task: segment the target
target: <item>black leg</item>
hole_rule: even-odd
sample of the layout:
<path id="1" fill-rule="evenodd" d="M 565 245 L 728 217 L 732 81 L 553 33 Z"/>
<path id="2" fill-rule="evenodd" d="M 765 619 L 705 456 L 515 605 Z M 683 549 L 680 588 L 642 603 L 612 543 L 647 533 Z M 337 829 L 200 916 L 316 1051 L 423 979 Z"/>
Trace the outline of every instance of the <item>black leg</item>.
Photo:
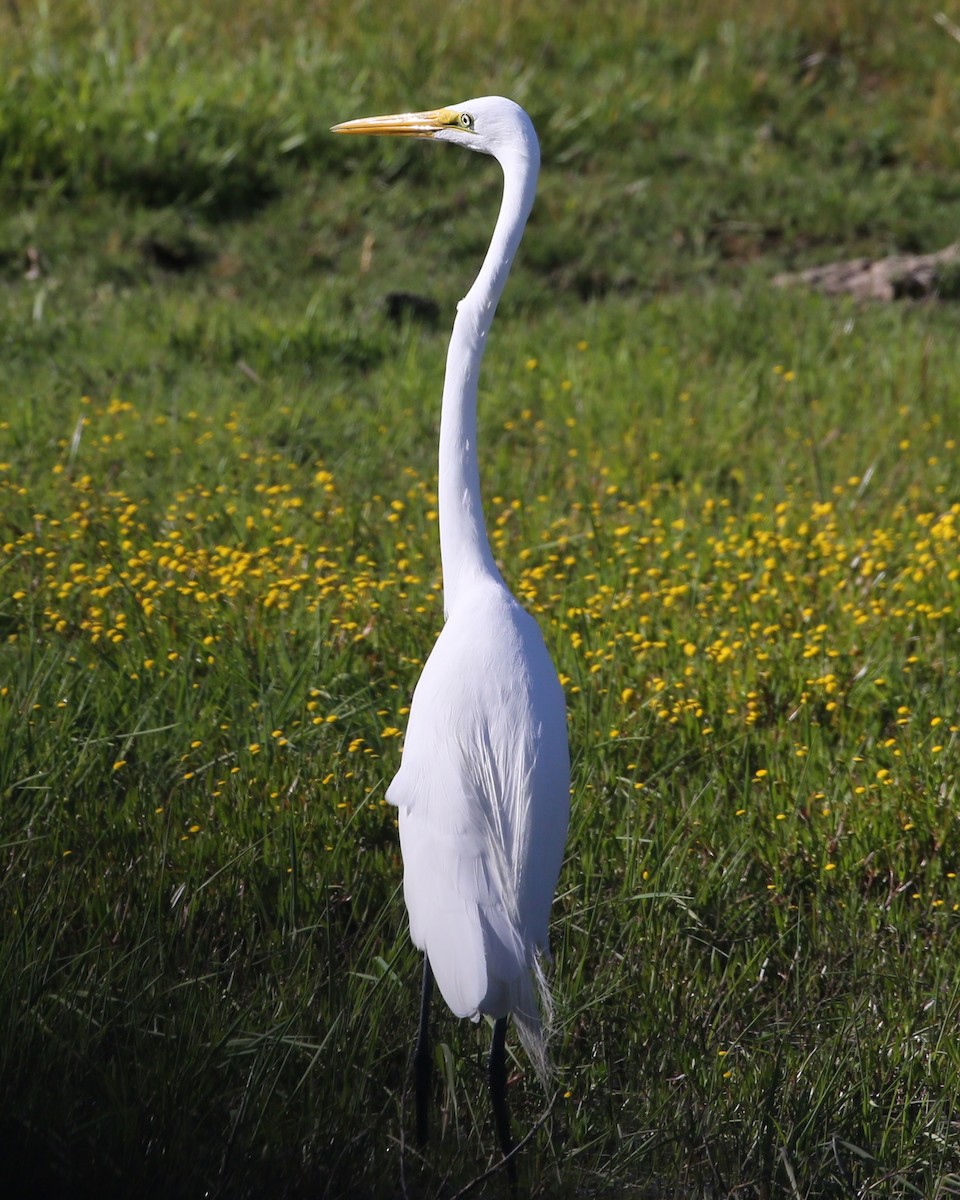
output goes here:
<path id="1" fill-rule="evenodd" d="M 507 1159 L 507 1172 L 512 1189 L 516 1183 L 516 1170 L 514 1160 L 509 1157 L 513 1148 L 510 1126 L 510 1119 L 506 1091 L 507 1076 L 505 1046 L 505 1037 L 508 1018 L 504 1016 L 495 1021 L 489 1060 L 489 1084 L 493 1110 L 495 1128 L 503 1156 Z"/>
<path id="2" fill-rule="evenodd" d="M 429 1033 L 429 1014 L 433 988 L 433 975 L 428 958 L 425 953 L 423 974 L 421 1008 L 418 1034 L 414 1054 L 414 1073 L 416 1116 L 416 1132 L 418 1143 L 422 1146 L 426 1144 L 428 1135 L 428 1111 L 430 1095 L 431 1071 L 431 1051 Z"/>

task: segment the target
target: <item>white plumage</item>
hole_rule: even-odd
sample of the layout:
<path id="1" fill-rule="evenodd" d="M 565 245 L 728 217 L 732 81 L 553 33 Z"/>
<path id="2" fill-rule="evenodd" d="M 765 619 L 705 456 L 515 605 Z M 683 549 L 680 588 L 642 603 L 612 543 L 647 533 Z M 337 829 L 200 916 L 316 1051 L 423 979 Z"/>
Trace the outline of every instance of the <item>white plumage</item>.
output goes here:
<path id="1" fill-rule="evenodd" d="M 481 1013 L 496 1018 L 490 1070 L 495 1119 L 505 1156 L 511 1155 L 503 1039 L 510 1013 L 542 1082 L 549 1075 L 537 998 L 549 1010 L 549 993 L 538 957 L 548 951 L 549 913 L 562 859 L 569 812 L 569 761 L 564 696 L 537 623 L 510 594 L 494 561 L 484 525 L 477 458 L 477 381 L 487 336 L 535 196 L 540 150 L 530 117 L 511 100 L 487 96 L 435 111 L 361 119 L 335 127 L 337 132 L 421 137 L 450 142 L 496 157 L 504 173 L 503 199 L 490 244 L 475 282 L 458 307 L 448 351 L 441 410 L 439 457 L 439 516 L 445 623 L 414 692 L 400 768 L 386 795 L 398 807 L 405 894 L 412 940 L 426 955 L 424 994 L 415 1064 L 419 1135 L 426 1138 L 426 1096 L 429 1086 L 428 1010 L 433 978 L 454 1014 L 477 1019 Z"/>
<path id="2" fill-rule="evenodd" d="M 428 955 L 440 992 L 455 1015 L 465 1017 L 514 1015 L 524 1044 L 541 1076 L 545 1063 L 533 983 L 537 951 L 547 951 L 549 912 L 563 854 L 568 810 L 569 776 L 564 698 L 538 626 L 495 577 L 469 588 L 449 616 L 414 693 L 401 766 L 386 796 L 398 806 L 405 896 L 413 942 Z"/>

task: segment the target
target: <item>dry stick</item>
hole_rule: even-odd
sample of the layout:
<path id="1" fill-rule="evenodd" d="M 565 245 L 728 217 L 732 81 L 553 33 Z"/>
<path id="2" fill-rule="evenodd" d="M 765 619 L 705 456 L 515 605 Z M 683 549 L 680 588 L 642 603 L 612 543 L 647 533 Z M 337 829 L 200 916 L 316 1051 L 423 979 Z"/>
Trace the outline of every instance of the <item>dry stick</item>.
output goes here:
<path id="1" fill-rule="evenodd" d="M 960 42 L 960 27 L 949 18 L 943 12 L 939 12 L 934 15 L 934 21 L 942 27 L 951 37 Z"/>

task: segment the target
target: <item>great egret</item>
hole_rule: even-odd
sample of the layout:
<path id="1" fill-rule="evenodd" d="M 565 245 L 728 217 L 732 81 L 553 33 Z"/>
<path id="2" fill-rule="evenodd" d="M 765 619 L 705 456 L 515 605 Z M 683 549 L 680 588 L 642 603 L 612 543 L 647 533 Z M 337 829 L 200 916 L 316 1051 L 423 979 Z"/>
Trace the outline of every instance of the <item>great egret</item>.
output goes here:
<path id="1" fill-rule="evenodd" d="M 535 983 L 546 1012 L 551 1002 L 539 957 L 548 951 L 548 918 L 563 855 L 569 812 L 570 771 L 564 695 L 537 623 L 512 596 L 495 564 L 482 518 L 476 438 L 478 374 L 490 327 L 534 200 L 540 155 L 535 129 L 525 111 L 507 98 L 485 97 L 437 110 L 359 119 L 334 126 L 336 133 L 417 137 L 448 142 L 495 157 L 503 168 L 503 199 L 490 244 L 474 285 L 459 303 L 448 350 L 441 411 L 439 447 L 439 520 L 445 623 L 414 691 L 400 768 L 386 794 L 397 807 L 411 939 L 424 953 L 422 1008 L 414 1061 L 418 1138 L 425 1142 L 430 1081 L 429 1008 L 434 977 L 448 1006 L 459 1017 L 495 1019 L 489 1063 L 489 1083 L 498 1138 L 512 1175 L 510 1123 L 506 1097 L 505 1035 L 509 1013 L 542 1083 L 548 1083 L 548 1063 Z"/>

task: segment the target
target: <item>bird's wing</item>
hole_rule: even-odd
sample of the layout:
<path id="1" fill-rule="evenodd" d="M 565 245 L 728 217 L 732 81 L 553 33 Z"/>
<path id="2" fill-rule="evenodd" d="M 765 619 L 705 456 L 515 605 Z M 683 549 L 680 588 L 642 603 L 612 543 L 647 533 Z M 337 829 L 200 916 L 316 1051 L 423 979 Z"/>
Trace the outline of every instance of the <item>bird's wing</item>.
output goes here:
<path id="1" fill-rule="evenodd" d="M 563 697 L 537 625 L 504 590 L 450 616 L 425 667 L 414 696 L 400 770 L 387 792 L 388 799 L 399 806 L 405 893 L 413 941 L 428 953 L 439 986 L 451 1009 L 460 1016 L 515 1008 L 517 989 L 528 974 L 536 949 L 546 946 L 549 910 L 562 856 L 568 812 L 569 770 Z"/>

